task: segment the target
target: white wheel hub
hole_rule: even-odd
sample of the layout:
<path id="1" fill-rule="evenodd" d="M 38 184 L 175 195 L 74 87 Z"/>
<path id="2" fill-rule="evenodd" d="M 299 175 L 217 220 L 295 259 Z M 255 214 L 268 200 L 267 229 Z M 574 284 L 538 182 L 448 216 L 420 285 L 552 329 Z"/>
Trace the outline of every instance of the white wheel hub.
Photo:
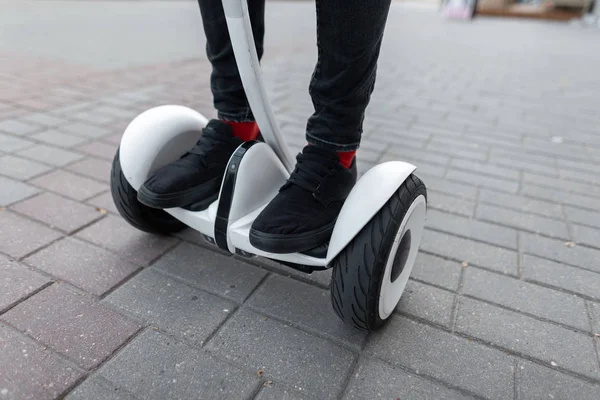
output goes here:
<path id="1" fill-rule="evenodd" d="M 379 300 L 379 316 L 383 321 L 394 311 L 401 297 L 413 268 L 419 247 L 425 223 L 426 207 L 426 201 L 424 196 L 420 194 L 411 204 L 405 215 L 395 236 L 394 241 L 387 260 L 383 277 Z"/>

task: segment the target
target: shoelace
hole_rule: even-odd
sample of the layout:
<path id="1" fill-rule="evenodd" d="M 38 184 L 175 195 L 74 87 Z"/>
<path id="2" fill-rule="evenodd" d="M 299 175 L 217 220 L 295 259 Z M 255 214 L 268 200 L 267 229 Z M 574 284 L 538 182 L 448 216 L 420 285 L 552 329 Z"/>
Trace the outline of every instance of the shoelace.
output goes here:
<path id="1" fill-rule="evenodd" d="M 188 154 L 193 154 L 197 155 L 201 157 L 201 161 L 206 164 L 208 155 L 214 153 L 215 149 L 221 147 L 225 147 L 230 145 L 232 138 L 228 136 L 210 129 L 205 129 L 201 137 L 193 148 L 188 151 Z"/>
<path id="2" fill-rule="evenodd" d="M 342 167 L 337 160 L 332 157 L 324 157 L 323 155 L 310 153 L 302 153 L 297 156 L 297 162 L 296 167 L 288 180 L 288 184 L 294 184 L 311 192 L 317 192 L 323 178 L 333 170 Z"/>

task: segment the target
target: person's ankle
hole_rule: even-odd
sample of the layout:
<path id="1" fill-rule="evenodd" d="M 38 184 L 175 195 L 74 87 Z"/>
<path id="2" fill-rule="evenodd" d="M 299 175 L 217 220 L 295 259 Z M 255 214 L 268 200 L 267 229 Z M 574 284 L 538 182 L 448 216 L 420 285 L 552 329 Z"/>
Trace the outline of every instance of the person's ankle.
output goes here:
<path id="1" fill-rule="evenodd" d="M 244 141 L 248 141 L 257 139 L 259 134 L 259 129 L 257 124 L 255 121 L 241 122 L 237 122 L 224 120 L 222 121 L 226 123 L 232 127 L 233 131 L 233 136 L 240 138 Z"/>
<path id="2" fill-rule="evenodd" d="M 338 151 L 337 153 L 340 159 L 340 164 L 346 168 L 348 169 L 350 168 L 355 157 L 356 151 L 356 150 L 352 151 L 346 151 L 342 152 Z"/>
<path id="3" fill-rule="evenodd" d="M 350 169 L 356 153 L 356 149 L 351 151 L 336 151 L 337 154 L 340 160 L 340 164 L 346 168 L 346 169 Z M 307 147 L 312 145 L 309 143 L 307 143 Z"/>

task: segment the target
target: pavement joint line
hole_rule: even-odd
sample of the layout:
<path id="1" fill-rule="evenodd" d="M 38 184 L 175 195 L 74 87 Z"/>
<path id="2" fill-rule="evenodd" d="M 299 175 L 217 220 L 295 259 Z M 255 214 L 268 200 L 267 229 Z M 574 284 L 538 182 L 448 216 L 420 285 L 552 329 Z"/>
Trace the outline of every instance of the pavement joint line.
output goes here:
<path id="1" fill-rule="evenodd" d="M 520 379 L 519 359 L 515 357 L 513 361 L 513 369 L 514 367 L 513 376 L 514 400 L 518 400 L 519 396 L 518 395 L 520 384 L 519 386 L 520 380 Z"/>
<path id="2" fill-rule="evenodd" d="M 596 379 L 587 376 L 564 368 L 559 366 L 551 366 L 548 362 L 514 350 L 502 346 L 459 331 L 450 331 L 449 329 L 436 324 L 422 318 L 407 314 L 401 314 L 405 317 L 415 321 L 444 331 L 460 338 L 463 338 L 480 344 L 492 349 L 498 350 L 515 357 L 535 363 L 542 366 L 556 370 L 560 372 L 594 384 L 600 384 L 600 376 Z"/>
<path id="3" fill-rule="evenodd" d="M 18 203 L 14 203 L 8 208 L 11 212 L 31 221 L 40 224 L 61 234 L 62 236 L 60 239 L 73 236 L 82 230 L 96 223 L 105 218 L 107 214 L 99 212 L 98 213 L 99 216 L 95 219 L 81 226 L 70 232 L 67 232 L 59 228 L 44 221 L 36 219 L 26 214 L 24 214 L 13 208 Z M 23 257 L 23 258 L 28 257 L 34 254 L 35 250 L 33 252 Z M 21 201 L 25 201 L 33 197 L 30 197 Z M 39 193 L 37 195 L 42 195 L 45 193 Z M 81 204 L 81 202 L 77 202 Z"/>
<path id="4" fill-rule="evenodd" d="M 393 369 L 397 369 L 424 379 L 436 385 L 451 389 L 460 393 L 467 396 L 474 397 L 475 399 L 488 400 L 482 396 L 461 387 L 453 385 L 453 384 L 440 379 L 423 372 L 411 369 L 402 364 L 393 364 L 386 360 L 373 355 L 365 354 L 361 354 L 361 357 L 368 360 L 375 360 Z"/>
<path id="5" fill-rule="evenodd" d="M 345 394 L 346 394 L 353 376 L 359 364 L 359 362 L 361 355 L 360 351 L 356 356 L 352 358 L 351 365 L 343 381 L 342 385 L 337 394 L 336 399 L 341 400 L 343 399 Z"/>
<path id="6" fill-rule="evenodd" d="M 600 303 L 600 298 L 593 298 L 586 295 L 571 291 L 560 287 L 553 286 L 551 285 L 526 278 L 522 281 L 539 286 L 573 295 L 594 302 Z M 521 279 L 517 275 L 505 274 L 493 269 L 469 262 L 469 266 L 474 268 L 493 273 L 506 277 L 509 277 L 515 279 Z M 465 261 L 450 257 L 437 254 L 436 253 L 424 250 L 420 250 L 421 253 L 436 257 L 448 261 L 455 262 L 459 264 Z M 526 253 L 524 254 L 530 255 L 550 261 L 556 262 L 569 267 L 576 268 L 589 272 L 594 272 L 599 273 L 596 271 L 592 271 L 568 264 L 532 254 Z M 422 282 L 436 287 L 443 288 L 427 282 Z M 421 282 L 420 280 L 410 278 L 412 279 Z"/>
<path id="7" fill-rule="evenodd" d="M 510 251 L 514 253 L 517 251 L 516 247 L 509 247 L 502 245 L 497 244 L 474 237 L 456 233 L 450 229 L 446 230 L 442 228 L 433 227 L 426 224 L 425 227 L 425 231 L 429 231 L 437 233 L 441 233 L 446 234 L 453 237 L 467 240 L 478 243 L 483 244 L 500 249 Z M 492 222 L 475 219 L 469 219 L 472 221 L 476 221 L 488 223 L 498 226 L 511 229 L 516 231 L 516 228 L 508 226 L 492 223 Z M 551 237 L 551 239 L 556 239 L 558 238 Z M 466 218 L 463 214 L 462 218 Z M 462 260 L 463 262 L 468 260 Z M 424 251 L 420 249 L 419 251 Z"/>
<path id="8" fill-rule="evenodd" d="M 460 298 L 462 297 L 464 285 L 465 276 L 466 272 L 465 271 L 467 267 L 461 267 L 459 276 L 459 280 L 457 290 L 454 297 L 451 312 L 451 325 L 450 327 L 452 332 L 454 332 L 457 324 L 459 307 Z"/>
<path id="9" fill-rule="evenodd" d="M 597 274 L 600 274 L 600 271 L 596 270 L 589 269 L 563 261 L 557 260 L 546 256 L 525 251 L 522 255 L 529 255 L 538 258 L 557 263 L 574 268 L 585 271 L 590 272 Z M 577 244 L 577 247 L 581 247 L 593 249 L 594 248 L 590 247 L 580 244 Z"/>
<path id="10" fill-rule="evenodd" d="M 2 315 L 8 312 L 20 304 L 24 302 L 38 293 L 47 288 L 55 283 L 55 281 L 50 280 L 42 285 L 38 288 L 32 291 L 26 295 L 20 298 L 16 301 L 3 308 L 0 309 L 0 320 Z"/>
<path id="11" fill-rule="evenodd" d="M 350 346 L 337 339 L 321 334 L 318 330 L 314 330 L 290 321 L 250 305 L 248 301 L 259 288 L 264 285 L 271 273 L 265 275 L 259 283 L 251 292 L 244 301 L 240 302 L 216 293 L 211 292 L 206 289 L 191 285 L 188 281 L 178 278 L 174 280 L 192 289 L 206 293 L 235 304 L 235 310 L 228 315 L 203 342 L 202 347 L 203 349 L 213 337 L 217 335 L 220 330 L 225 326 L 227 321 L 231 319 L 234 314 L 240 310 L 245 309 L 292 327 L 312 336 L 318 337 L 356 354 L 360 351 L 356 347 Z M 175 277 L 173 275 L 162 270 L 154 269 L 153 271 L 159 274 L 171 278 Z M 365 339 L 361 345 L 361 350 L 366 342 Z M 120 309 L 112 306 L 114 310 L 119 311 Z M 136 317 L 130 316 L 133 318 L 140 319 Z M 317 287 L 322 290 L 324 288 Z M 330 306 L 328 302 L 326 306 Z M 291 277 L 286 278 L 291 279 Z"/>
<path id="12" fill-rule="evenodd" d="M 6 321 L 4 320 L 0 320 L 0 325 L 10 330 L 15 333 L 21 338 L 25 341 L 45 349 L 49 350 L 53 356 L 57 358 L 75 371 L 81 373 L 85 375 L 86 370 L 76 364 L 71 360 L 65 356 L 55 351 L 49 346 L 37 340 L 31 336 L 25 331 L 21 331 Z M 65 389 L 64 393 L 68 389 Z M 58 397 L 61 398 L 60 394 Z"/>
<path id="13" fill-rule="evenodd" d="M 467 294 L 461 294 L 460 297 L 463 298 L 474 300 L 505 310 L 512 312 L 546 323 L 561 327 L 579 334 L 589 337 L 593 338 L 594 334 L 592 330 L 586 331 L 580 329 L 560 322 L 555 321 L 533 314 L 513 308 L 507 306 L 474 296 Z"/>
<path id="14" fill-rule="evenodd" d="M 518 231 L 516 232 L 517 250 L 517 263 L 518 275 L 518 279 L 522 280 L 524 276 L 523 266 L 522 263 L 522 259 L 524 255 L 523 253 L 523 249 L 521 245 L 521 240 L 522 232 Z"/>
<path id="15" fill-rule="evenodd" d="M 586 309 L 586 312 L 588 317 L 588 321 L 590 324 L 590 330 L 592 337 L 595 337 L 594 318 L 592 313 L 591 306 L 588 300 L 584 300 L 584 304 Z"/>
<path id="16" fill-rule="evenodd" d="M 595 212 L 599 209 L 580 205 L 575 205 L 571 203 L 567 203 L 563 201 L 552 201 L 545 197 L 537 195 L 533 195 L 529 193 L 525 193 L 521 196 L 527 198 L 534 200 L 549 202 L 556 205 L 560 205 L 572 207 L 575 207 L 581 210 Z M 597 200 L 580 194 L 577 196 L 586 197 L 592 200 Z M 534 184 L 529 183 L 530 186 Z M 542 189 L 548 189 L 547 187 Z M 569 193 L 564 193 L 567 195 Z"/>
<path id="17" fill-rule="evenodd" d="M 144 332 L 149 328 L 142 325 L 129 337 L 100 363 L 94 367 L 88 370 L 83 370 L 84 372 L 83 376 L 67 389 L 60 398 L 63 398 L 73 391 L 81 384 L 87 380 L 90 376 L 94 374 L 106 365 L 120 353 L 132 342 Z M 107 381 L 110 382 L 109 380 L 104 378 L 100 376 Z M 53 351 L 54 354 L 59 354 L 57 353 Z M 136 398 L 138 396 L 132 396 Z"/>

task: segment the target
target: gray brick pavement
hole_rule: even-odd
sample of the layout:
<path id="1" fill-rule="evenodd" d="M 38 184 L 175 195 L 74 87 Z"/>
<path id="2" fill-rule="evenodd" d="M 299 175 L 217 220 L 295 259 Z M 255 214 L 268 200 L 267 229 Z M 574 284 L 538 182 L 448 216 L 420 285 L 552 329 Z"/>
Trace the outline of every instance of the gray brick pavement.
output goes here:
<path id="1" fill-rule="evenodd" d="M 0 49 L 0 308 L 0 398 L 139 399 L 189 398 L 266 399 L 478 398 L 485 399 L 600 398 L 600 222 L 600 200 L 597 77 L 600 58 L 590 50 L 598 38 L 576 26 L 480 18 L 469 24 L 448 24 L 429 11 L 393 5 L 380 61 L 377 85 L 367 113 L 363 143 L 359 155 L 361 173 L 378 162 L 399 159 L 416 164 L 430 195 L 430 211 L 422 247 L 405 293 L 388 326 L 369 335 L 344 327 L 333 313 L 327 297 L 331 271 L 306 275 L 261 258 L 243 259 L 211 248 L 191 229 L 170 237 L 154 237 L 129 227 L 117 213 L 108 186 L 111 160 L 127 123 L 140 112 L 159 103 L 185 104 L 213 117 L 207 78 L 210 68 L 197 44 L 180 59 L 179 38 L 202 36 L 195 21 L 179 26 L 178 41 L 164 34 L 162 21 L 189 20 L 198 11 L 194 2 L 161 2 L 155 8 L 124 2 L 39 3 L 38 8 L 51 7 L 54 20 L 28 25 L 53 37 L 59 31 L 75 38 L 68 10 L 112 22 L 138 11 L 133 27 L 151 24 L 172 53 L 148 52 L 141 46 L 128 46 L 129 57 L 110 57 L 100 39 L 95 55 L 65 51 L 61 40 L 45 39 L 44 57 L 18 49 L 10 54 Z M 263 63 L 269 94 L 294 152 L 304 144 L 302 132 L 312 109 L 306 88 L 314 65 L 314 3 L 269 2 L 267 48 Z M 24 18 L 22 6 L 16 3 L 1 18 Z M 21 43 L 26 34 L 10 30 L 14 43 Z"/>

